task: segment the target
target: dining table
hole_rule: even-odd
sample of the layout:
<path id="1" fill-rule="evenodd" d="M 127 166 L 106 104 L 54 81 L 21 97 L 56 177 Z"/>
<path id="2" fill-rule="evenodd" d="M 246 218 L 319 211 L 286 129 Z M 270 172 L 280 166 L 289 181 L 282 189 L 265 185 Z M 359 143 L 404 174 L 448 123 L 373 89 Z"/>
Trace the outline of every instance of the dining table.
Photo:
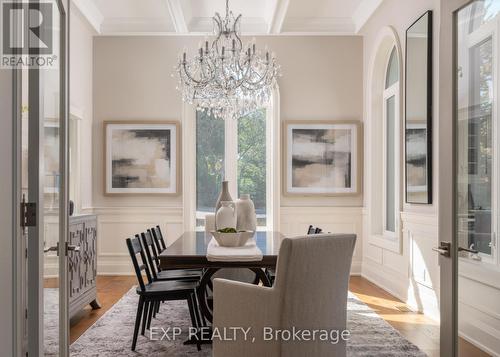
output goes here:
<path id="1" fill-rule="evenodd" d="M 197 289 L 197 297 L 201 312 L 204 318 L 211 323 L 213 320 L 213 304 L 207 290 L 212 288 L 212 278 L 217 271 L 226 268 L 238 268 L 249 269 L 255 273 L 255 277 L 254 284 L 261 283 L 265 286 L 271 286 L 271 281 L 265 271 L 276 267 L 279 251 L 284 235 L 276 231 L 257 231 L 253 237 L 257 246 L 262 251 L 262 259 L 254 261 L 245 261 L 219 260 L 215 261 L 207 259 L 207 249 L 210 242 L 213 238 L 209 232 L 201 231 L 186 231 L 159 255 L 159 262 L 161 270 L 176 269 L 202 269 L 203 273 Z"/>

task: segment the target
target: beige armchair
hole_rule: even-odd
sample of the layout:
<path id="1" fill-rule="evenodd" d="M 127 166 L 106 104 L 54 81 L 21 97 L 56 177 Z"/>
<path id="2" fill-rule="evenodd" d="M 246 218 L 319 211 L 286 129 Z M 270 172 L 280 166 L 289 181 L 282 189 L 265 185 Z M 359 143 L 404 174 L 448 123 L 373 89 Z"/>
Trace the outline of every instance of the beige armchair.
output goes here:
<path id="1" fill-rule="evenodd" d="M 322 234 L 314 236 L 285 239 L 281 245 L 274 287 L 270 288 L 220 279 L 214 279 L 214 330 L 216 334 L 213 343 L 213 357 L 299 357 L 308 356 L 319 357 L 346 356 L 346 322 L 348 285 L 352 256 L 356 239 L 355 235 Z M 251 329 L 245 338 L 245 332 L 236 328 Z M 329 337 L 322 341 L 327 332 Z M 299 330 L 299 335 L 292 336 Z M 344 338 L 339 337 L 344 331 Z"/>

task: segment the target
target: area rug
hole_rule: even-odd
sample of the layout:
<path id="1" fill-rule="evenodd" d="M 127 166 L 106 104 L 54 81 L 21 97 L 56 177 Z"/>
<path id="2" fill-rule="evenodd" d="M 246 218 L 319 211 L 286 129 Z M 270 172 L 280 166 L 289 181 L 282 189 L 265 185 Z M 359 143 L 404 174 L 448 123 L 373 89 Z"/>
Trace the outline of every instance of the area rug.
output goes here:
<path id="1" fill-rule="evenodd" d="M 190 356 L 211 357 L 211 348 L 207 345 L 202 346 L 202 351 L 197 351 L 195 346 L 186 346 L 182 344 L 187 338 L 190 321 L 187 305 L 183 302 L 170 302 L 162 304 L 160 312 L 153 321 L 152 328 L 156 328 L 155 336 L 157 340 L 150 340 L 150 335 L 146 330 L 146 336 L 139 336 L 135 353 L 130 350 L 138 298 L 134 287 L 125 295 L 75 342 L 70 347 L 71 356 L 86 357 L 94 356 L 107 357 L 146 356 L 179 357 Z M 348 326 L 351 336 L 347 344 L 347 355 L 364 357 L 389 356 L 422 357 L 426 355 L 404 337 L 353 294 L 349 293 L 348 304 Z M 158 340 L 162 334 L 159 329 L 174 326 L 181 328 L 182 334 L 174 340 Z M 46 289 L 46 306 L 57 300 L 57 289 Z M 55 333 L 50 329 L 52 317 L 47 316 L 45 334 L 50 335 Z M 50 346 L 46 346 L 46 355 L 51 356 Z M 54 337 L 47 336 L 49 340 L 54 341 Z"/>

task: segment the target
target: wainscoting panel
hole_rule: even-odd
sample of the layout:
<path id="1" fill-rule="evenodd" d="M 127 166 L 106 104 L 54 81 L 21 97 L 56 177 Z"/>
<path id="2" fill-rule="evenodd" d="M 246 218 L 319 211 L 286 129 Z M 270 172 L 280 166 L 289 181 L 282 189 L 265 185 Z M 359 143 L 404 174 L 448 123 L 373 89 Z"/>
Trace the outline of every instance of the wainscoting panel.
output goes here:
<path id="1" fill-rule="evenodd" d="M 365 240 L 362 275 L 408 304 L 418 311 L 424 312 L 435 319 L 439 319 L 439 269 L 436 255 L 431 248 L 437 244 L 437 216 L 429 214 L 402 212 L 401 216 L 403 235 L 403 242 L 401 254 L 371 244 Z"/>
<path id="2" fill-rule="evenodd" d="M 459 265 L 460 272 L 459 279 L 459 332 L 460 336 L 472 343 L 477 345 L 487 352 L 494 356 L 500 356 L 500 306 L 498 303 L 500 300 L 500 271 L 490 264 L 482 262 L 471 262 L 461 259 Z"/>
<path id="3" fill-rule="evenodd" d="M 163 207 L 159 208 L 143 207 L 99 207 L 92 210 L 88 209 L 84 213 L 95 213 L 98 217 L 98 274 L 104 275 L 121 274 L 132 274 L 133 272 L 124 239 L 159 223 L 166 237 L 167 244 L 171 244 L 183 231 L 183 207 Z M 281 230 L 286 236 L 305 235 L 309 224 L 321 227 L 325 232 L 340 233 L 356 233 L 358 238 L 354 254 L 351 273 L 360 275 L 362 256 L 361 252 L 363 227 L 362 207 L 282 207 L 280 216 Z"/>
<path id="4" fill-rule="evenodd" d="M 280 230 L 287 236 L 294 236 L 305 235 L 309 226 L 312 225 L 322 228 L 324 232 L 341 233 L 353 233 L 357 235 L 357 241 L 352 263 L 351 274 L 356 275 L 361 273 L 363 222 L 363 218 L 362 207 L 281 207 L 280 224 Z"/>
<path id="5" fill-rule="evenodd" d="M 93 212 L 98 216 L 98 274 L 104 275 L 127 274 L 133 274 L 130 258 L 125 243 L 125 239 L 154 226 L 159 223 L 167 243 L 170 244 L 183 232 L 183 212 L 182 207 L 162 207 L 158 208 L 148 207 L 129 207 L 125 208 L 105 207 L 94 208 Z"/>

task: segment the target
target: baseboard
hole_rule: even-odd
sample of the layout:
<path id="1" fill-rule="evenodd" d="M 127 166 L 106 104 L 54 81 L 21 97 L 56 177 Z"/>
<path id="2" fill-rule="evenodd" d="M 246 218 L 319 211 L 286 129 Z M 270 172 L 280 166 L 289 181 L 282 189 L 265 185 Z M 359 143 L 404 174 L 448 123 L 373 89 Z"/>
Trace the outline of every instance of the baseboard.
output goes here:
<path id="1" fill-rule="evenodd" d="M 402 301 L 406 301 L 406 297 L 401 294 L 398 290 L 393 287 L 391 287 L 386 278 L 380 273 L 376 272 L 372 269 L 368 270 L 363 268 L 361 274 L 361 276 L 372 283 L 376 285 L 385 291 Z M 394 279 L 392 279 L 392 284 L 394 284 Z M 404 285 L 404 282 L 401 284 Z"/>
<path id="2" fill-rule="evenodd" d="M 351 269 L 350 274 L 352 276 L 361 276 L 362 268 L 362 262 L 360 261 L 353 261 L 351 265 Z"/>
<path id="3" fill-rule="evenodd" d="M 500 354 L 485 346 L 481 343 L 475 339 L 462 332 L 459 331 L 459 337 L 463 339 L 486 353 L 489 354 L 494 357 L 500 357 Z"/>
<path id="4" fill-rule="evenodd" d="M 439 314 L 438 298 L 434 299 L 428 297 L 428 292 L 422 292 L 421 298 L 422 302 L 420 307 L 411 300 L 412 293 L 410 294 L 411 291 L 412 281 L 406 277 L 391 275 L 390 276 L 380 268 L 377 267 L 375 263 L 369 263 L 366 259 L 363 264 L 361 276 L 390 294 L 402 301 L 415 310 L 437 321 L 440 319 Z M 430 289 L 426 287 L 421 286 L 422 289 Z"/>
<path id="5" fill-rule="evenodd" d="M 98 257 L 97 264 L 97 275 L 135 275 L 131 261 L 129 256 L 115 255 L 117 256 L 112 256 Z"/>

